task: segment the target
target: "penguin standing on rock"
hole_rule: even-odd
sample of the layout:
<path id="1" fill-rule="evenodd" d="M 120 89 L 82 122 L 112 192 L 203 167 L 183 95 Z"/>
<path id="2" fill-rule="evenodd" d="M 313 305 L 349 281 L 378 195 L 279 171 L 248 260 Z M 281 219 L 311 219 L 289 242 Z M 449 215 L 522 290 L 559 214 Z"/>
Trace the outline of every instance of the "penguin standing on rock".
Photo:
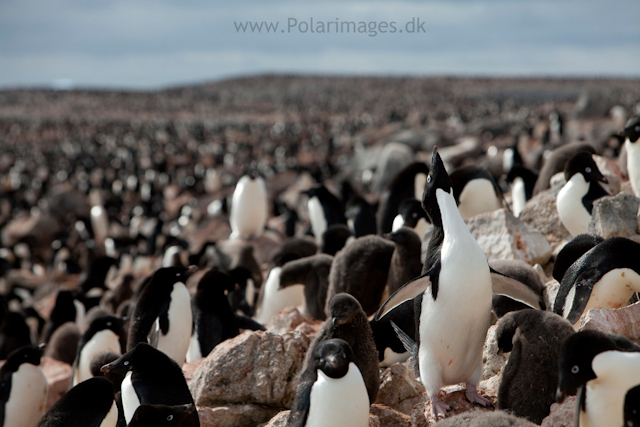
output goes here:
<path id="1" fill-rule="evenodd" d="M 121 338 L 124 333 L 123 327 L 124 323 L 122 319 L 112 316 L 105 316 L 97 318 L 92 322 L 80 341 L 72 375 L 72 387 L 92 377 L 91 368 L 91 360 L 98 354 L 104 351 L 109 351 L 117 354 L 118 356 L 122 354 Z"/>
<path id="2" fill-rule="evenodd" d="M 355 357 L 349 345 L 343 339 L 330 339 L 319 343 L 314 350 L 308 365 L 301 375 L 297 392 L 286 426 L 293 427 L 334 426 L 367 427 L 369 423 L 369 399 L 362 375 L 355 363 Z"/>
<path id="3" fill-rule="evenodd" d="M 128 336 L 127 349 L 131 350 L 140 342 L 149 343 L 171 357 L 180 365 L 184 364 L 189 345 L 192 329 L 192 322 L 191 299 L 185 284 L 188 277 L 193 273 L 192 269 L 172 267 L 158 269 L 142 290 L 136 302 L 131 319 Z"/>
<path id="4" fill-rule="evenodd" d="M 84 381 L 71 389 L 54 404 L 38 423 L 38 427 L 116 427 L 118 420 L 118 412 L 113 385 L 107 378 L 97 377 Z"/>
<path id="5" fill-rule="evenodd" d="M 43 345 L 39 346 L 26 346 L 12 352 L 0 369 L 0 427 L 11 427 L 34 426 L 43 415 L 48 393 L 48 382 L 40 367 Z"/>
<path id="6" fill-rule="evenodd" d="M 373 320 L 378 320 L 406 301 L 414 299 L 416 326 L 416 342 L 405 336 L 410 351 L 418 365 L 421 379 L 431 401 L 431 412 L 435 418 L 446 416 L 446 412 L 449 408 L 438 396 L 440 388 L 446 385 L 465 382 L 467 386 L 466 396 L 469 401 L 491 407 L 490 401 L 477 394 L 476 387 L 482 375 L 482 354 L 486 333 L 490 324 L 492 293 L 492 278 L 485 254 L 470 233 L 459 212 L 453 193 L 451 182 L 440 157 L 434 147 L 431 166 L 423 196 L 423 206 L 434 226 L 422 275 L 402 287 L 383 304 Z"/>
<path id="7" fill-rule="evenodd" d="M 264 179 L 254 172 L 252 172 L 240 178 L 233 193 L 229 220 L 232 231 L 230 238 L 243 238 L 247 239 L 261 236 L 263 232 L 268 216 L 268 207 L 267 192 Z"/>
<path id="8" fill-rule="evenodd" d="M 608 183 L 606 179 L 598 168 L 590 153 L 583 152 L 575 155 L 567 162 L 564 171 L 564 175 L 567 182 L 558 193 L 556 201 L 558 214 L 562 223 L 573 237 L 587 232 L 592 218 L 593 202 L 598 199 L 609 194 L 598 182 Z"/>

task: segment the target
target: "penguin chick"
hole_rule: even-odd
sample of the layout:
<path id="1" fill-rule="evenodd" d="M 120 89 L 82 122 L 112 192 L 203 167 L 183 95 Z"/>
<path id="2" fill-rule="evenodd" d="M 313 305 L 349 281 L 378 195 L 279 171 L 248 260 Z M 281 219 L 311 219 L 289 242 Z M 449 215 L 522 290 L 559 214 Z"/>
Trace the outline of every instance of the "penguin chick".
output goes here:
<path id="1" fill-rule="evenodd" d="M 564 171 L 566 182 L 558 194 L 556 199 L 557 211 L 561 222 L 573 237 L 587 232 L 592 218 L 593 201 L 610 194 L 597 183 L 599 182 L 608 183 L 606 179 L 598 168 L 590 153 L 583 152 L 575 155 L 567 162 Z"/>
<path id="2" fill-rule="evenodd" d="M 409 228 L 403 227 L 385 236 L 389 240 L 395 244 L 395 249 L 392 256 L 387 279 L 388 293 L 392 294 L 403 285 L 413 279 L 419 276 L 422 269 L 421 254 L 422 242 L 416 232 Z"/>
<path id="3" fill-rule="evenodd" d="M 369 400 L 362 375 L 355 363 L 355 357 L 349 345 L 343 339 L 331 339 L 318 343 L 309 359 L 310 363 L 300 376 L 299 384 L 287 424 L 290 427 L 320 426 L 320 425 L 364 427 L 369 426 Z"/>
<path id="4" fill-rule="evenodd" d="M 359 302 L 352 295 L 342 293 L 334 296 L 329 302 L 329 315 L 316 337 L 310 346 L 304 363 L 303 372 L 313 363 L 311 359 L 318 344 L 329 339 L 338 338 L 347 342 L 353 351 L 355 357 L 354 362 L 362 374 L 369 398 L 369 403 L 375 402 L 378 392 L 380 380 L 378 355 L 376 349 L 372 331 L 367 318 Z"/>
<path id="5" fill-rule="evenodd" d="M 329 275 L 331 267 L 333 261 L 333 257 L 325 254 L 318 254 L 291 261 L 283 265 L 280 275 L 280 289 L 284 289 L 290 286 L 304 284 L 304 315 L 312 317 L 319 320 L 325 320 L 326 316 L 324 312 L 329 284 Z"/>
<path id="6" fill-rule="evenodd" d="M 562 341 L 574 333 L 572 324 L 556 314 L 539 310 L 526 309 L 520 311 L 508 313 L 497 324 L 496 334 L 499 352 L 510 352 L 508 361 L 503 371 L 498 393 L 498 408 L 538 424 L 549 414 L 551 404 L 555 403 L 555 391 L 558 385 L 558 360 Z"/>
<path id="7" fill-rule="evenodd" d="M 169 406 L 165 405 L 155 405 L 145 404 L 138 407 L 131 421 L 127 427 L 146 427 L 150 426 L 157 427 L 177 427 L 183 425 L 182 421 L 190 415 L 197 409 L 193 404 Z"/>
<path id="8" fill-rule="evenodd" d="M 49 342 L 45 348 L 44 355 L 65 363 L 69 365 L 73 365 L 77 355 L 78 348 L 82 335 L 77 325 L 73 322 L 66 322 L 53 333 Z"/>
<path id="9" fill-rule="evenodd" d="M 38 423 L 38 427 L 116 427 L 118 420 L 118 412 L 113 385 L 107 378 L 95 377 L 82 382 L 65 393 L 47 412 Z"/>

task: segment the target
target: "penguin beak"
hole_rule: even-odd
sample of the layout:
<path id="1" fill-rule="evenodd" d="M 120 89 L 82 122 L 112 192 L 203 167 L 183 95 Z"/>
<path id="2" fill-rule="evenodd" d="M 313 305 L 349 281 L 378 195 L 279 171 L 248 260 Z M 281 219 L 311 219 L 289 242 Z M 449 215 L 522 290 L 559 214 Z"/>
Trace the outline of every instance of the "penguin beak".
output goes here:
<path id="1" fill-rule="evenodd" d="M 105 374 L 111 373 L 118 374 L 123 376 L 126 374 L 127 368 L 123 363 L 122 359 L 119 359 L 109 364 L 105 365 L 101 367 L 100 371 Z"/>
<path id="2" fill-rule="evenodd" d="M 599 180 L 604 183 L 607 184 L 608 184 L 608 182 L 607 178 L 603 175 L 602 174 L 600 178 L 599 176 Z"/>
<path id="3" fill-rule="evenodd" d="M 329 355 L 329 356 L 325 358 L 325 361 L 331 368 L 336 369 L 338 365 L 337 364 L 338 361 L 335 355 Z"/>
<path id="4" fill-rule="evenodd" d="M 332 319 L 332 323 L 334 326 L 338 324 L 338 319 L 337 317 L 333 317 Z"/>

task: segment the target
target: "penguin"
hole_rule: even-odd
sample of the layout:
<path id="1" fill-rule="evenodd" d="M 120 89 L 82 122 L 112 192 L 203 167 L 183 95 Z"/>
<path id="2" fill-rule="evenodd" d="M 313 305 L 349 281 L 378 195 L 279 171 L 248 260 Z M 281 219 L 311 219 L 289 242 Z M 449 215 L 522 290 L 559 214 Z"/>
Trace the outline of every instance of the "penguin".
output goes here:
<path id="1" fill-rule="evenodd" d="M 534 189 L 538 176 L 535 172 L 523 166 L 516 165 L 510 169 L 507 175 L 507 181 L 511 187 L 512 210 L 515 217 L 519 217 L 527 201 L 532 198 Z"/>
<path id="2" fill-rule="evenodd" d="M 136 301 L 131 318 L 128 335 L 127 349 L 132 350 L 137 343 L 148 342 L 171 357 L 180 365 L 184 364 L 192 331 L 192 313 L 189 293 L 184 283 L 194 270 L 184 268 L 170 267 L 157 270 L 142 290 Z"/>
<path id="3" fill-rule="evenodd" d="M 421 254 L 422 242 L 419 236 L 411 229 L 406 227 L 403 227 L 398 230 L 384 236 L 395 244 L 395 249 L 392 255 L 387 280 L 388 294 L 392 294 L 403 285 L 413 279 L 419 276 L 422 269 Z"/>
<path id="4" fill-rule="evenodd" d="M 562 146 L 552 151 L 540 170 L 533 192 L 534 196 L 550 188 L 551 184 L 550 183 L 551 179 L 555 174 L 563 171 L 568 160 L 576 154 L 582 152 L 587 152 L 591 154 L 596 154 L 595 148 L 592 145 L 584 143 L 571 143 Z"/>
<path id="5" fill-rule="evenodd" d="M 606 308 L 619 308 L 625 306 L 634 292 L 640 291 L 640 266 L 637 261 L 636 254 L 640 253 L 640 243 L 621 237 L 614 237 L 598 244 L 588 251 L 570 266 L 562 279 L 554 304 L 553 312 L 566 318 L 571 323 L 577 326 L 581 315 L 591 309 Z"/>
<path id="6" fill-rule="evenodd" d="M 304 304 L 303 315 L 311 317 L 320 320 L 325 320 L 326 316 L 324 309 L 326 301 L 329 284 L 329 274 L 333 260 L 332 256 L 325 254 L 318 254 L 291 261 L 283 265 L 280 275 L 280 289 L 285 289 L 290 286 L 302 284 L 304 287 Z"/>
<path id="7" fill-rule="evenodd" d="M 556 199 L 557 211 L 561 222 L 573 237 L 587 232 L 592 218 L 593 201 L 610 194 L 598 184 L 598 182 L 609 183 L 599 170 L 590 153 L 583 152 L 575 155 L 567 162 L 564 171 L 566 182 L 558 194 Z"/>
<path id="8" fill-rule="evenodd" d="M 640 426 L 640 384 L 628 390 L 625 397 L 624 408 L 624 422 L 623 427 L 636 427 Z"/>
<path id="9" fill-rule="evenodd" d="M 413 300 L 416 323 L 415 343 L 407 343 L 418 366 L 421 379 L 431 401 L 432 414 L 436 419 L 445 415 L 449 407 L 438 397 L 439 389 L 445 385 L 466 382 L 467 387 L 466 394 L 468 401 L 491 407 L 490 401 L 478 395 L 476 388 L 482 373 L 482 355 L 485 338 L 490 322 L 492 291 L 492 280 L 490 270 L 484 253 L 470 233 L 459 212 L 453 193 L 451 182 L 435 146 L 431 166 L 423 194 L 423 206 L 434 226 L 422 275 L 400 288 L 381 306 L 374 318 L 376 322 L 405 301 Z"/>
<path id="10" fill-rule="evenodd" d="M 369 235 L 357 239 L 352 243 L 337 253 L 332 263 L 329 278 L 329 289 L 327 295 L 327 304 L 334 295 L 344 292 L 351 294 L 358 300 L 367 315 L 374 314 L 380 305 L 386 284 L 392 256 L 395 249 L 395 244 L 379 236 Z M 328 305 L 324 311 L 328 314 Z"/>
<path id="11" fill-rule="evenodd" d="M 273 265 L 282 266 L 287 262 L 298 259 L 314 255 L 318 252 L 318 247 L 314 241 L 304 238 L 294 238 L 288 240 L 282 244 L 282 246 L 276 251 L 271 260 Z"/>
<path id="12" fill-rule="evenodd" d="M 354 241 L 355 237 L 349 227 L 343 224 L 333 224 L 326 229 L 322 235 L 320 241 L 320 252 L 328 255 L 335 256 L 338 251 Z"/>
<path id="13" fill-rule="evenodd" d="M 394 219 L 391 232 L 395 232 L 404 226 L 413 229 L 418 235 L 422 243 L 426 234 L 431 228 L 428 217 L 423 209 L 419 200 L 415 199 L 405 199 L 400 205 L 398 209 L 399 213 Z"/>
<path id="14" fill-rule="evenodd" d="M 542 421 L 550 412 L 550 407 L 555 401 L 555 394 L 558 384 L 558 362 L 562 341 L 574 333 L 572 325 L 565 319 L 553 313 L 539 310 L 526 309 L 507 314 L 499 320 L 495 331 L 499 353 L 509 353 L 509 359 L 503 370 L 498 391 L 498 408 L 540 425 Z"/>
<path id="15" fill-rule="evenodd" d="M 75 292 L 67 290 L 60 290 L 57 295 L 54 307 L 45 325 L 41 342 L 48 343 L 54 331 L 63 324 L 69 321 L 73 322 L 80 328 L 84 327 L 84 319 L 86 312 L 86 308 L 75 296 Z"/>
<path id="16" fill-rule="evenodd" d="M 192 414 L 197 408 L 193 405 L 177 405 L 173 406 L 163 405 L 155 405 L 145 404 L 139 406 L 135 412 L 131 421 L 126 427 L 146 427 L 150 426 L 159 427 L 166 427 L 181 426 L 183 420 Z"/>
<path id="17" fill-rule="evenodd" d="M 240 328 L 252 330 L 265 330 L 263 326 L 248 318 L 237 314 L 233 311 L 225 294 L 235 288 L 236 282 L 231 276 L 216 269 L 210 269 L 199 280 L 196 292 L 192 299 L 192 309 L 194 326 L 185 362 L 190 362 L 207 356 L 220 342 L 237 336 L 240 332 Z"/>
<path id="18" fill-rule="evenodd" d="M 259 309 L 255 318 L 257 322 L 266 325 L 271 319 L 275 315 L 285 308 L 291 306 L 296 307 L 304 304 L 304 284 L 297 284 L 283 288 L 280 285 L 280 279 L 283 267 L 275 266 L 269 272 L 261 293 L 261 297 L 259 301 Z"/>
<path id="19" fill-rule="evenodd" d="M 495 182 L 489 171 L 485 168 L 477 165 L 468 165 L 456 169 L 450 174 L 450 179 L 454 197 L 457 203 L 460 214 L 463 219 L 467 219 L 482 213 L 494 211 L 502 207 L 502 192 Z"/>
<path id="20" fill-rule="evenodd" d="M 264 179 L 254 172 L 249 173 L 240 178 L 233 193 L 229 218 L 232 231 L 230 238 L 234 239 L 241 238 L 254 238 L 262 235 L 268 216 L 268 207 L 267 192 Z"/>
<path id="21" fill-rule="evenodd" d="M 4 301 L 0 301 L 0 360 L 6 359 L 9 354 L 19 348 L 36 343 L 32 336 L 32 332 L 26 320 L 24 315 L 20 312 L 11 311 Z"/>
<path id="22" fill-rule="evenodd" d="M 77 355 L 78 348 L 82 335 L 77 325 L 73 322 L 66 322 L 53 333 L 44 351 L 44 355 L 65 363 L 69 365 L 73 365 Z"/>
<path id="23" fill-rule="evenodd" d="M 578 235 L 565 245 L 558 254 L 554 263 L 552 273 L 552 277 L 559 282 L 561 282 L 566 272 L 572 264 L 588 251 L 606 239 L 598 235 L 585 233 Z"/>
<path id="24" fill-rule="evenodd" d="M 122 354 L 122 337 L 124 334 L 123 326 L 125 322 L 121 319 L 113 316 L 103 316 L 95 319 L 91 322 L 88 329 L 83 335 L 78 347 L 77 355 L 73 367 L 71 385 L 74 386 L 92 377 L 91 368 L 91 361 L 97 354 L 103 351 L 110 351 L 118 354 L 118 356 Z"/>
<path id="25" fill-rule="evenodd" d="M 468 411 L 438 422 L 436 427 L 535 427 L 538 425 L 523 419 L 515 416 L 506 412 L 500 411 Z"/>
<path id="26" fill-rule="evenodd" d="M 10 354 L 0 369 L 0 427 L 27 426 L 34 426 L 44 413 L 48 390 L 48 383 L 40 366 L 41 358 L 44 345 L 36 346 L 29 345 L 16 350 Z"/>
<path id="27" fill-rule="evenodd" d="M 374 319 L 370 320 L 370 326 L 372 330 L 376 347 L 378 352 L 380 367 L 385 368 L 399 362 L 401 363 L 407 360 L 412 355 L 407 350 L 395 331 L 394 326 L 402 330 L 404 334 L 410 337 L 415 337 L 415 320 L 414 303 L 412 299 L 403 303 L 381 319 L 377 320 Z"/>
<path id="28" fill-rule="evenodd" d="M 556 400 L 562 402 L 566 396 L 578 393 L 576 425 L 587 427 L 610 425 L 618 426 L 623 424 L 623 410 L 625 396 L 628 390 L 640 384 L 640 347 L 623 337 L 594 330 L 584 330 L 570 336 L 562 343 L 559 362 L 559 382 Z"/>
<path id="29" fill-rule="evenodd" d="M 107 378 L 95 377 L 82 382 L 72 388 L 59 399 L 45 414 L 37 425 L 39 427 L 116 427 L 118 420 L 118 412 L 113 385 Z"/>
<path id="30" fill-rule="evenodd" d="M 297 391 L 287 423 L 288 427 L 337 426 L 364 427 L 369 426 L 369 399 L 363 377 L 355 362 L 355 356 L 348 343 L 341 339 L 331 339 L 320 342 L 315 348 L 309 363 L 301 374 Z"/>
<path id="31" fill-rule="evenodd" d="M 429 173 L 429 167 L 424 163 L 418 161 L 407 166 L 402 170 L 396 174 L 386 187 L 382 195 L 377 215 L 379 223 L 378 228 L 379 234 L 391 233 L 394 220 L 399 212 L 399 207 L 402 202 L 407 199 L 414 199 L 421 200 L 427 174 Z"/>
<path id="32" fill-rule="evenodd" d="M 500 318 L 508 312 L 531 308 L 545 310 L 546 306 L 544 300 L 544 286 L 537 272 L 528 263 L 518 260 L 489 260 L 489 265 L 492 272 L 492 281 L 494 294 L 492 298 L 492 308 L 497 317 Z M 505 292 L 501 292 L 499 288 L 498 281 L 504 279 L 511 279 Z"/>
<path id="33" fill-rule="evenodd" d="M 515 167 L 524 165 L 524 162 L 520 153 L 518 149 L 518 142 L 520 137 L 519 135 L 514 138 L 513 143 L 510 147 L 506 148 L 503 153 L 503 169 L 504 173 L 508 173 L 510 171 Z"/>
<path id="34" fill-rule="evenodd" d="M 181 368 L 175 361 L 162 352 L 145 343 L 139 343 L 131 350 L 115 361 L 102 367 L 102 372 L 106 374 L 114 374 L 123 375 L 124 379 L 121 385 L 121 394 L 124 416 L 127 423 L 131 422 L 136 409 L 143 404 L 156 404 L 171 405 L 194 404 L 194 402 Z M 198 415 L 195 411 L 183 421 L 183 426 L 200 426 Z"/>
<path id="35" fill-rule="evenodd" d="M 317 243 L 320 244 L 322 236 L 329 226 L 336 224 L 342 224 L 346 225 L 347 223 L 344 213 L 344 208 L 340 200 L 323 185 L 319 185 L 303 192 L 309 196 L 307 204 L 311 226 L 313 234 L 316 238 Z"/>
<path id="36" fill-rule="evenodd" d="M 357 238 L 366 235 L 377 233 L 376 211 L 370 203 L 362 197 L 357 195 L 355 195 L 350 198 L 346 204 L 345 216 L 347 219 L 347 224 L 355 236 Z"/>
<path id="37" fill-rule="evenodd" d="M 305 359 L 302 372 L 307 372 L 309 367 L 313 365 L 313 357 L 316 348 L 321 342 L 336 338 L 346 341 L 353 351 L 355 363 L 363 377 L 369 399 L 370 404 L 374 403 L 377 397 L 380 383 L 379 362 L 372 331 L 367 318 L 359 302 L 349 294 L 342 293 L 334 296 L 329 302 L 329 315 L 308 350 Z"/>
<path id="38" fill-rule="evenodd" d="M 625 128 L 619 135 L 624 138 L 624 145 L 627 155 L 627 169 L 631 186 L 633 191 L 636 196 L 640 197 L 640 143 L 637 142 L 640 138 L 640 116 L 633 116 L 627 121 Z"/>

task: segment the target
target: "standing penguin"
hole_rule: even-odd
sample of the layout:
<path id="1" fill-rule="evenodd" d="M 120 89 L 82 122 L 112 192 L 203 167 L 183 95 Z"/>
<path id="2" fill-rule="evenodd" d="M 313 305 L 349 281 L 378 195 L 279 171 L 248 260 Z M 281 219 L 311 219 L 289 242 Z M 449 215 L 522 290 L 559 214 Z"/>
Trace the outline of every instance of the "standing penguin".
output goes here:
<path id="1" fill-rule="evenodd" d="M 33 427 L 43 415 L 48 393 L 48 383 L 40 367 L 43 345 L 39 346 L 26 346 L 12 352 L 0 369 L 0 427 Z"/>
<path id="2" fill-rule="evenodd" d="M 413 279 L 419 276 L 422 268 L 421 255 L 422 242 L 417 234 L 411 228 L 403 227 L 385 236 L 396 245 L 392 256 L 387 280 L 388 292 L 392 294 L 403 285 Z"/>
<path id="3" fill-rule="evenodd" d="M 56 302 L 51 314 L 44 327 L 43 334 L 41 342 L 48 343 L 54 331 L 63 324 L 69 321 L 73 322 L 81 329 L 84 325 L 84 318 L 86 314 L 86 308 L 79 300 L 75 298 L 75 292 L 67 290 L 60 290 L 56 298 Z"/>
<path id="4" fill-rule="evenodd" d="M 413 229 L 418 235 L 422 243 L 426 234 L 431 228 L 428 217 L 423 209 L 419 200 L 415 199 L 405 199 L 400 205 L 398 209 L 399 212 L 393 221 L 392 232 L 399 230 L 403 226 Z"/>
<path id="5" fill-rule="evenodd" d="M 118 412 L 113 385 L 106 377 L 95 377 L 82 382 L 65 393 L 47 412 L 38 423 L 38 427 L 116 427 L 118 420 Z"/>
<path id="6" fill-rule="evenodd" d="M 552 151 L 550 155 L 546 159 L 541 169 L 533 191 L 534 196 L 543 191 L 549 189 L 551 185 L 550 183 L 551 179 L 555 174 L 563 171 L 568 160 L 576 154 L 582 152 L 587 152 L 595 155 L 595 150 L 592 145 L 584 143 L 571 143 L 562 146 Z"/>
<path id="7" fill-rule="evenodd" d="M 627 169 L 629 176 L 629 180 L 631 184 L 633 191 L 636 196 L 640 196 L 640 143 L 638 142 L 640 139 L 640 116 L 633 116 L 628 121 L 624 130 L 619 135 L 625 139 L 624 144 L 627 155 Z"/>
<path id="8" fill-rule="evenodd" d="M 496 332 L 499 352 L 510 352 L 508 361 L 503 371 L 498 392 L 498 408 L 538 424 L 549 414 L 551 404 L 555 403 L 555 394 L 558 384 L 558 360 L 562 341 L 574 333 L 572 325 L 560 316 L 546 311 L 527 309 L 509 313 L 498 322 Z"/>
<path id="9" fill-rule="evenodd" d="M 157 270 L 142 290 L 137 299 L 130 323 L 127 345 L 128 350 L 133 349 L 137 343 L 148 342 L 171 357 L 180 365 L 184 364 L 192 330 L 192 313 L 189 293 L 184 284 L 193 270 L 175 267 L 170 267 Z"/>
<path id="10" fill-rule="evenodd" d="M 263 232 L 267 220 L 268 212 L 268 204 L 266 187 L 263 178 L 253 171 L 248 174 L 241 177 L 237 184 L 233 194 L 229 219 L 232 232 L 230 238 L 248 238 L 259 237 Z"/>
<path id="11" fill-rule="evenodd" d="M 152 405 L 146 404 L 138 407 L 131 421 L 127 427 L 177 427 L 182 425 L 182 421 L 196 410 L 195 405 L 177 405 L 173 406 L 163 405 Z"/>
<path id="12" fill-rule="evenodd" d="M 102 371 L 107 374 L 114 374 L 123 375 L 124 379 L 121 386 L 121 393 L 124 416 L 127 423 L 131 422 L 136 409 L 143 404 L 156 404 L 171 405 L 194 404 L 194 402 L 181 369 L 174 361 L 163 353 L 145 343 L 139 343 L 131 350 L 117 360 L 102 367 Z M 200 426 L 197 412 L 193 412 L 184 422 L 183 426 Z"/>
<path id="13" fill-rule="evenodd" d="M 507 181 L 511 186 L 511 196 L 513 208 L 513 215 L 518 218 L 526 203 L 533 195 L 533 190 L 538 177 L 536 173 L 526 167 L 516 165 L 510 169 L 507 175 Z"/>
<path id="14" fill-rule="evenodd" d="M 587 232 L 592 216 L 593 202 L 599 198 L 610 194 L 597 183 L 599 182 L 608 183 L 598 168 L 590 153 L 582 152 L 572 157 L 567 163 L 564 170 L 564 175 L 567 182 L 558 193 L 556 200 L 558 214 L 562 223 L 573 237 Z"/>
<path id="15" fill-rule="evenodd" d="M 91 368 L 91 360 L 98 354 L 104 351 L 109 351 L 117 354 L 118 356 L 122 354 L 122 348 L 121 344 L 124 333 L 123 327 L 124 323 L 122 319 L 112 316 L 102 316 L 93 320 L 84 334 L 79 344 L 72 374 L 71 384 L 74 386 L 92 377 Z"/>
<path id="16" fill-rule="evenodd" d="M 477 165 L 468 165 L 459 168 L 453 171 L 450 176 L 450 180 L 454 197 L 457 203 L 460 214 L 463 219 L 467 219 L 482 213 L 494 211 L 502 207 L 502 192 L 495 182 L 489 171 L 485 168 Z"/>
<path id="17" fill-rule="evenodd" d="M 309 196 L 307 204 L 308 208 L 312 231 L 319 245 L 323 234 L 331 225 L 338 224 L 347 224 L 344 212 L 344 208 L 340 200 L 323 185 L 319 185 L 303 192 Z"/>
<path id="18" fill-rule="evenodd" d="M 634 292 L 640 291 L 640 266 L 637 261 L 637 255 L 640 251 L 640 244 L 630 239 L 619 237 L 614 237 L 598 244 L 589 250 L 570 266 L 563 277 L 554 304 L 554 312 L 566 318 L 577 327 L 581 314 L 591 309 L 608 308 L 619 308 L 625 306 Z"/>
<path id="19" fill-rule="evenodd" d="M 640 384 L 640 347 L 623 337 L 594 330 L 584 330 L 569 336 L 562 344 L 559 362 L 559 380 L 557 394 L 557 401 L 562 402 L 566 396 L 578 393 L 576 425 L 583 427 L 608 426 L 619 426 L 623 424 L 623 412 L 625 396 L 628 390 Z"/>
<path id="20" fill-rule="evenodd" d="M 490 322 L 492 291 L 492 281 L 489 267 L 485 255 L 463 221 L 454 198 L 451 182 L 438 153 L 434 147 L 431 167 L 423 195 L 423 206 L 434 226 L 422 275 L 402 287 L 383 304 L 374 319 L 378 320 L 394 308 L 411 299 L 415 301 L 416 342 L 410 346 L 412 355 L 417 362 L 421 378 L 432 404 L 431 409 L 435 418 L 445 416 L 449 407 L 438 397 L 439 389 L 445 385 L 465 382 L 467 386 L 466 396 L 469 401 L 486 406 L 492 405 L 488 400 L 478 395 L 476 388 L 482 374 L 482 356 L 484 341 Z"/>
<path id="21" fill-rule="evenodd" d="M 405 167 L 404 169 L 397 173 L 387 186 L 381 197 L 381 201 L 378 212 L 378 230 L 380 234 L 391 232 L 394 220 L 399 212 L 399 208 L 402 202 L 407 199 L 421 199 L 424 186 L 429 169 L 425 163 L 419 162 L 415 162 Z"/>
<path id="22" fill-rule="evenodd" d="M 377 230 L 376 215 L 376 211 L 370 203 L 362 197 L 358 195 L 353 195 L 347 202 L 345 215 L 347 219 L 347 224 L 357 238 L 369 234 L 376 234 Z"/>
<path id="23" fill-rule="evenodd" d="M 366 427 L 369 425 L 369 399 L 362 375 L 355 363 L 355 357 L 348 343 L 341 339 L 330 339 L 319 343 L 314 350 L 309 363 L 301 374 L 296 396 L 286 426 L 293 427 L 334 426 Z"/>
<path id="24" fill-rule="evenodd" d="M 335 296 L 329 301 L 329 315 L 318 334 L 310 346 L 304 362 L 303 372 L 307 371 L 313 364 L 312 358 L 316 348 L 321 342 L 335 338 L 341 339 L 347 342 L 353 351 L 355 363 L 363 377 L 370 403 L 375 403 L 377 396 L 380 382 L 379 365 L 378 355 L 370 326 L 365 314 L 357 300 L 351 295 L 342 293 Z"/>

